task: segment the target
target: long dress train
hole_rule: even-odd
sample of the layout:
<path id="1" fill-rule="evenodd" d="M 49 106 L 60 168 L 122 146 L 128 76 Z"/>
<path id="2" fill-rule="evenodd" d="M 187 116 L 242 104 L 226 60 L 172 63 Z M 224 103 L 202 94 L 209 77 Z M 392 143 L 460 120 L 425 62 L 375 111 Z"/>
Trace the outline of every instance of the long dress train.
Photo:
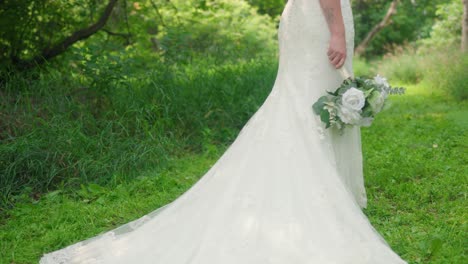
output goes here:
<path id="1" fill-rule="evenodd" d="M 140 264 L 343 264 L 375 264 L 406 263 L 390 247 L 380 234 L 374 229 L 361 209 L 367 203 L 362 174 L 362 162 L 360 132 L 358 128 L 348 129 L 343 136 L 324 129 L 318 118 L 312 113 L 311 106 L 320 95 L 337 87 L 343 79 L 339 72 L 330 64 L 326 55 L 330 34 L 318 0 L 289 0 L 282 14 L 278 31 L 280 50 L 278 75 L 271 92 L 263 104 L 242 129 L 238 136 L 216 163 L 187 191 L 172 202 L 136 220 L 88 239 L 44 255 L 39 262 L 43 264 L 71 263 Z M 350 0 L 340 0 L 345 24 L 348 56 L 344 66 L 351 74 L 354 36 L 354 28 Z"/>

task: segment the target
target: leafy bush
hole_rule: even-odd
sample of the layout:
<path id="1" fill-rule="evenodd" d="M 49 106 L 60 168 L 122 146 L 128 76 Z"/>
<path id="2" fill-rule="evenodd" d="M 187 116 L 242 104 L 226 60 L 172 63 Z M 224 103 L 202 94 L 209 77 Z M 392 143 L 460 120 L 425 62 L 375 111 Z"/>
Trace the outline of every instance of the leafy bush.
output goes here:
<path id="1" fill-rule="evenodd" d="M 4 0 L 0 4 L 0 26 L 2 29 L 0 32 L 0 59 L 4 65 L 8 60 L 25 59 L 29 59 L 39 54 L 42 50 L 46 50 L 53 44 L 72 34 L 76 30 L 95 22 L 93 18 L 102 12 L 103 5 L 97 3 L 100 1 L 86 0 L 64 1 L 37 0 L 21 1 Z"/>
<path id="2" fill-rule="evenodd" d="M 258 14 L 255 9 L 245 1 L 219 0 L 142 0 L 140 1 L 118 1 L 104 29 L 93 35 L 84 42 L 88 45 L 92 43 L 108 50 L 123 50 L 128 46 L 136 47 L 139 52 L 151 56 L 155 54 L 165 57 L 167 61 L 188 62 L 196 55 L 211 56 L 221 61 L 232 60 L 239 58 L 253 58 L 260 55 L 275 55 L 277 50 L 276 41 L 276 21 L 267 15 Z M 1 66 L 35 58 L 78 30 L 97 22 L 106 4 L 92 0 L 56 1 L 45 0 L 19 1 L 7 0 L 0 8 L 0 26 L 5 29 L 0 32 L 0 52 Z M 83 41 L 74 47 L 83 46 Z"/>
<path id="3" fill-rule="evenodd" d="M 366 59 L 362 57 L 354 56 L 353 59 L 353 67 L 354 75 L 357 76 L 366 76 L 370 77 L 375 75 L 376 74 L 376 70 L 372 61 Z"/>
<path id="4" fill-rule="evenodd" d="M 467 75 L 468 63 L 468 53 L 461 52 L 457 43 L 455 46 L 449 46 L 445 49 L 433 50 L 422 57 L 423 59 L 424 83 L 426 87 L 435 90 L 442 90 L 450 96 L 458 100 L 464 100 L 468 99 L 468 79 Z"/>
<path id="5" fill-rule="evenodd" d="M 267 14 L 268 14 L 272 17 L 276 17 L 280 15 L 284 8 L 285 4 L 288 1 L 282 0 L 246 0 L 252 5 L 258 7 L 260 13 Z"/>
<path id="6" fill-rule="evenodd" d="M 395 48 L 393 53 L 385 55 L 383 59 L 376 61 L 377 67 L 379 73 L 388 77 L 390 81 L 396 81 L 408 84 L 415 84 L 423 81 L 425 89 L 431 89 L 435 91 L 444 92 L 458 100 L 466 100 L 468 97 L 468 79 L 466 76 L 466 72 L 468 60 L 468 54 L 461 51 L 457 42 L 456 44 L 448 46 L 444 48 L 434 48 L 416 49 L 410 45 L 402 47 Z"/>
<path id="7" fill-rule="evenodd" d="M 211 144 L 221 144 L 230 141 L 266 96 L 273 83 L 277 64 L 277 47 L 275 21 L 266 15 L 260 15 L 246 1 L 216 0 L 153 0 L 136 2 L 130 1 L 119 2 L 106 26 L 106 31 L 100 31 L 90 38 L 75 44 L 61 56 L 44 66 L 28 72 L 1 72 L 0 83 L 0 209 L 13 205 L 22 189 L 35 196 L 59 186 L 75 189 L 84 183 L 110 184 L 132 178 L 143 171 L 165 166 L 167 160 L 183 153 L 200 150 Z M 0 49 L 3 57 L 10 57 L 8 48 L 22 31 L 28 36 L 24 40 L 28 45 L 17 45 L 20 58 L 27 59 L 43 48 L 43 39 L 56 41 L 95 20 L 103 6 L 92 6 L 95 1 L 82 0 L 70 2 L 55 1 L 56 11 L 42 7 L 50 0 L 33 0 L 29 4 L 23 3 L 16 9 L 3 10 L 0 24 L 7 25 L 15 15 L 20 17 L 18 25 L 0 34 Z M 27 27 L 20 8 L 30 9 L 42 5 L 31 14 L 32 28 Z M 130 33 L 131 39 L 117 35 L 107 32 Z M 61 23 L 59 28 L 44 29 L 57 21 Z"/>
<path id="8" fill-rule="evenodd" d="M 400 2 L 397 8 L 397 12 L 391 19 L 392 23 L 381 30 L 369 44 L 364 55 L 369 59 L 375 56 L 381 56 L 388 52 L 394 45 L 404 45 L 405 42 L 411 42 L 428 37 L 435 19 L 437 17 L 436 13 L 437 5 L 456 1 L 461 2 L 458 0 L 409 0 Z M 356 45 L 362 41 L 374 26 L 382 20 L 386 13 L 391 1 L 385 0 L 361 0 L 352 2 L 356 35 L 355 39 Z"/>
<path id="9" fill-rule="evenodd" d="M 467 63 L 468 54 L 461 52 L 460 46 L 462 8 L 462 2 L 452 0 L 437 5 L 436 14 L 438 18 L 431 29 L 429 37 L 421 39 L 410 44 L 406 43 L 403 45 L 394 45 L 391 49 L 392 51 L 385 55 L 378 63 L 378 70 L 392 80 L 396 80 L 400 82 L 411 84 L 417 83 L 422 81 L 427 89 L 431 89 L 435 91 L 442 91 L 459 100 L 466 100 L 468 97 L 468 87 L 466 75 Z"/>
<path id="10" fill-rule="evenodd" d="M 251 58 L 264 55 L 276 55 L 277 47 L 276 43 L 277 33 L 274 22 L 268 15 L 258 15 L 252 7 L 244 1 L 218 0 L 197 1 L 177 0 L 172 2 L 178 9 L 166 8 L 160 11 L 165 20 L 165 27 L 161 27 L 158 36 L 162 50 L 175 60 L 182 61 L 192 57 L 192 53 L 208 55 L 215 57 L 220 61 L 239 58 Z"/>
<path id="11" fill-rule="evenodd" d="M 183 153 L 200 151 L 207 144 L 221 144 L 229 142 L 252 114 L 256 111 L 272 87 L 277 64 L 269 59 L 259 59 L 217 66 L 209 58 L 199 59 L 186 66 L 157 64 L 145 72 L 126 73 L 122 68 L 131 62 L 108 56 L 85 56 L 84 62 L 70 74 L 65 70 L 57 70 L 50 67 L 34 72 L 36 80 L 31 80 L 27 73 L 11 75 L 4 85 L 0 105 L 1 122 L 0 139 L 0 209 L 15 203 L 16 196 L 23 188 L 30 188 L 32 196 L 62 186 L 73 189 L 84 183 L 112 184 L 132 178 L 145 170 L 163 167 L 167 160 Z"/>
<path id="12" fill-rule="evenodd" d="M 443 4 L 438 5 L 436 13 L 437 19 L 433 26 L 431 30 L 430 37 L 422 39 L 419 41 L 421 45 L 420 49 L 427 49 L 429 50 L 433 48 L 443 48 L 449 46 L 453 46 L 459 44 L 461 40 L 462 21 L 463 11 L 463 5 L 462 1 L 451 1 L 451 2 Z"/>
<path id="13" fill-rule="evenodd" d="M 388 53 L 379 60 L 377 60 L 377 70 L 380 74 L 385 76 L 391 81 L 397 81 L 405 83 L 418 83 L 423 77 L 422 67 L 421 62 L 419 57 L 416 53 L 416 48 L 409 44 L 404 45 L 406 46 L 395 46 L 392 52 Z"/>

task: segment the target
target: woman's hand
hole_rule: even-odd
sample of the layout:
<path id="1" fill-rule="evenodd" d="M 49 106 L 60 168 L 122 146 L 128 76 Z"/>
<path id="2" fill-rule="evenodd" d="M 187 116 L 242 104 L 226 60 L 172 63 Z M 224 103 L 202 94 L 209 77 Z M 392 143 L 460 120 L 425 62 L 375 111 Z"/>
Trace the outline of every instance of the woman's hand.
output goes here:
<path id="1" fill-rule="evenodd" d="M 344 63 L 346 59 L 346 45 L 345 28 L 342 15 L 341 8 L 341 0 L 319 0 L 322 10 L 330 31 L 330 39 L 329 46 L 327 54 L 329 58 L 330 63 L 337 68 L 340 68 Z"/>
<path id="2" fill-rule="evenodd" d="M 346 43 L 346 39 L 344 34 L 331 34 L 328 51 L 327 53 L 330 63 L 337 69 L 343 66 L 347 56 Z"/>

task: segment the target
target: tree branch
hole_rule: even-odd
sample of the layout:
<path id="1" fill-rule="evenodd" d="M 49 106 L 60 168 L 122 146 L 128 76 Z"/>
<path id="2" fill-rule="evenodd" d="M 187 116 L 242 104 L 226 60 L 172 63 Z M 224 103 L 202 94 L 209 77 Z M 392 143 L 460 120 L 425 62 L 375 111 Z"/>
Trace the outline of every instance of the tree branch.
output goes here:
<path id="1" fill-rule="evenodd" d="M 72 34 L 59 43 L 49 48 L 44 49 L 41 54 L 37 56 L 30 60 L 24 61 L 16 58 L 15 64 L 21 68 L 29 68 L 35 65 L 41 64 L 54 57 L 64 52 L 68 48 L 72 45 L 77 42 L 85 39 L 96 33 L 98 31 L 106 24 L 118 0 L 109 0 L 109 1 L 103 13 L 97 22 L 86 28 L 76 31 Z"/>
<path id="2" fill-rule="evenodd" d="M 155 10 L 157 14 L 162 25 L 162 26 L 166 27 L 166 25 L 162 16 L 160 12 L 158 7 L 153 0 L 150 0 L 150 3 Z"/>
<path id="3" fill-rule="evenodd" d="M 105 29 L 103 29 L 101 30 L 105 32 L 109 35 L 112 36 L 116 36 L 121 37 L 127 39 L 131 37 L 133 35 L 131 34 L 125 33 L 113 32 L 109 30 Z"/>
<path id="4" fill-rule="evenodd" d="M 357 46 L 354 53 L 359 56 L 360 55 L 362 55 L 370 42 L 375 36 L 378 32 L 379 32 L 386 26 L 391 23 L 391 22 L 390 18 L 396 13 L 399 0 L 393 0 L 386 14 L 382 20 L 376 25 L 374 27 L 368 34 L 364 40 Z"/>

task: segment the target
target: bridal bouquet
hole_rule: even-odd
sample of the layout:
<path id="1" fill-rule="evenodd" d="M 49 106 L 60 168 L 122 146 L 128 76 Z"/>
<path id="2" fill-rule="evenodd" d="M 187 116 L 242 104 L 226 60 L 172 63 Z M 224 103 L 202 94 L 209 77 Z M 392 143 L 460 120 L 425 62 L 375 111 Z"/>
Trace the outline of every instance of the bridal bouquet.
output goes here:
<path id="1" fill-rule="evenodd" d="M 388 94 L 394 93 L 403 94 L 405 89 L 401 87 L 392 88 L 388 83 L 386 79 L 378 74 L 372 79 L 361 77 L 351 78 L 343 67 L 339 69 L 346 78 L 340 86 L 333 92 L 327 92 L 327 94 L 319 98 L 312 106 L 314 113 L 320 116 L 321 121 L 325 123 L 326 128 L 335 127 L 341 131 L 347 126 L 370 126 L 376 114 L 381 111 L 385 104 Z"/>

